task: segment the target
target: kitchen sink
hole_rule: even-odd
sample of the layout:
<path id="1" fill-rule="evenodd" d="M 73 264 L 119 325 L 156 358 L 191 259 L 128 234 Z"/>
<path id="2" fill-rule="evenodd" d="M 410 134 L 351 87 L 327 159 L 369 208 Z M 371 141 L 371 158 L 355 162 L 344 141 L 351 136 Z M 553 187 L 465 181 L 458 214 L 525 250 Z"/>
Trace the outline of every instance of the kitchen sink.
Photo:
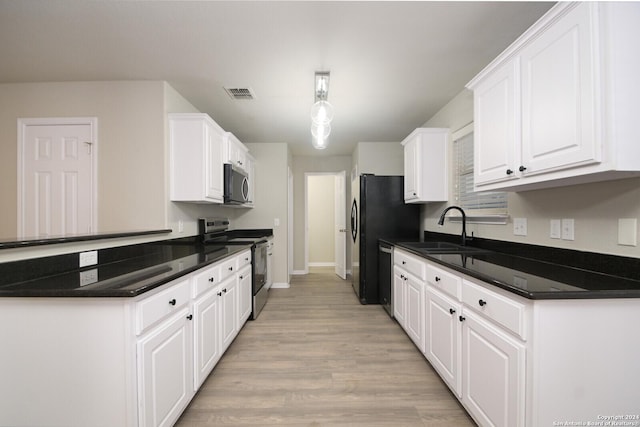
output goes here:
<path id="1" fill-rule="evenodd" d="M 434 242 L 406 242 L 398 243 L 399 246 L 403 246 L 410 249 L 424 253 L 431 254 L 438 254 L 451 253 L 455 254 L 460 253 L 470 253 L 485 252 L 485 250 L 473 247 L 460 245 L 447 242 L 442 242 L 436 241 Z"/>

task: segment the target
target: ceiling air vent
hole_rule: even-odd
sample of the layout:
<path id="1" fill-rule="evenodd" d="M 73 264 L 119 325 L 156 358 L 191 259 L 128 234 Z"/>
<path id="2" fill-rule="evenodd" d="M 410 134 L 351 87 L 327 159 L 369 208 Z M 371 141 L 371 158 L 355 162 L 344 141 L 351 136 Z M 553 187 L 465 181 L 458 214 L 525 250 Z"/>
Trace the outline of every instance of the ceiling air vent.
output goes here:
<path id="1" fill-rule="evenodd" d="M 256 98 L 251 88 L 241 88 L 223 87 L 227 93 L 232 99 L 239 100 L 251 100 Z"/>

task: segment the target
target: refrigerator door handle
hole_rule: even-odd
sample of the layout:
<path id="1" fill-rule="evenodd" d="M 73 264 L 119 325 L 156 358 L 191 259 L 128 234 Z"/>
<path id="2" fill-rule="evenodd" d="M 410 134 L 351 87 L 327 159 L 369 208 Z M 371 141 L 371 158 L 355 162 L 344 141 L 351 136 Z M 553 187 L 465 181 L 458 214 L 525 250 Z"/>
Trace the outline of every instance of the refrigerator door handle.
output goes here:
<path id="1" fill-rule="evenodd" d="M 355 199 L 354 199 L 352 204 L 351 215 L 351 232 L 354 243 L 356 242 L 357 233 L 357 229 L 358 225 L 357 224 L 358 220 L 357 215 L 357 204 Z"/>

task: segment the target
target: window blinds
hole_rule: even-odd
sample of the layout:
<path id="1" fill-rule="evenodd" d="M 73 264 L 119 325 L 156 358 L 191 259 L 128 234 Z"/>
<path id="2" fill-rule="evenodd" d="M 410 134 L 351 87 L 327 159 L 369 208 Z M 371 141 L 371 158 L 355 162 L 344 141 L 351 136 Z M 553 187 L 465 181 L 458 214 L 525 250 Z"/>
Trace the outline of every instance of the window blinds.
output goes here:
<path id="1" fill-rule="evenodd" d="M 474 160 L 473 133 L 469 133 L 454 142 L 454 146 L 456 158 L 456 198 L 458 205 L 466 209 L 507 209 L 507 193 L 491 191 L 477 192 L 474 191 Z"/>

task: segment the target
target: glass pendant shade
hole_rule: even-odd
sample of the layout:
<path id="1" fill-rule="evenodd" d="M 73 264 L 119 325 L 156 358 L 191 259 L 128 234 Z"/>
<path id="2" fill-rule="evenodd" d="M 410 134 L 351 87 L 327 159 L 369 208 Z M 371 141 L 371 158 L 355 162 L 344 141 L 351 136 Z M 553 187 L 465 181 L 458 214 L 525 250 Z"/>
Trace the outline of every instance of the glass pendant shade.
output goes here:
<path id="1" fill-rule="evenodd" d="M 326 124 L 330 123 L 333 118 L 334 113 L 332 105 L 327 100 L 321 100 L 314 103 L 311 109 L 311 117 L 313 122 L 319 124 Z"/>
<path id="2" fill-rule="evenodd" d="M 326 148 L 327 146 L 327 140 L 324 138 L 313 137 L 312 140 L 312 146 L 316 149 L 321 150 Z"/>
<path id="3" fill-rule="evenodd" d="M 326 139 L 329 135 L 331 132 L 331 128 L 330 124 L 322 124 L 312 123 L 311 128 L 311 134 L 312 134 L 314 138 L 319 138 Z"/>

